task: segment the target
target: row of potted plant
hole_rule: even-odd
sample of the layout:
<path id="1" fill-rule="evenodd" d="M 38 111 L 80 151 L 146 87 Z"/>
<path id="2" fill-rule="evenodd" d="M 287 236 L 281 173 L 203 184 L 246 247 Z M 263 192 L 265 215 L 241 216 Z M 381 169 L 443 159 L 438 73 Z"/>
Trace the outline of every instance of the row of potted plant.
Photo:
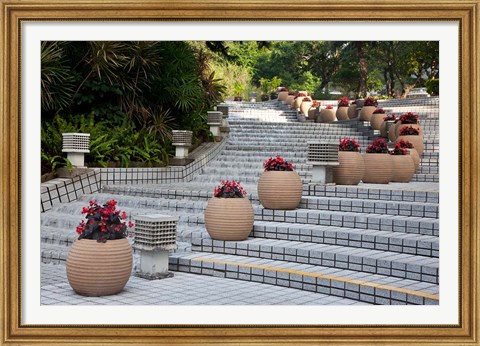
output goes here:
<path id="1" fill-rule="evenodd" d="M 207 207 L 204 214 L 205 226 L 211 238 L 221 240 L 245 240 L 248 236 L 253 228 L 254 216 L 253 208 L 249 199 L 245 197 L 247 193 L 239 183 L 235 181 L 222 181 L 220 186 L 215 187 L 213 198 L 209 199 Z M 257 189 L 260 202 L 266 209 L 283 210 L 291 210 L 296 208 L 300 202 L 303 188 L 300 176 L 295 172 L 293 164 L 285 160 L 279 156 L 267 159 L 263 164 L 264 170 L 258 182 Z"/>
<path id="2" fill-rule="evenodd" d="M 379 138 L 374 140 L 366 149 L 364 154 L 359 153 L 360 144 L 354 140 L 346 137 L 340 141 L 338 157 L 339 165 L 333 168 L 333 178 L 335 183 L 343 185 L 357 185 L 361 180 L 365 183 L 376 183 L 385 184 L 391 182 L 410 182 L 419 164 L 419 156 L 413 144 L 403 138 L 399 138 L 394 147 L 393 150 L 389 150 L 387 142 L 383 139 Z"/>

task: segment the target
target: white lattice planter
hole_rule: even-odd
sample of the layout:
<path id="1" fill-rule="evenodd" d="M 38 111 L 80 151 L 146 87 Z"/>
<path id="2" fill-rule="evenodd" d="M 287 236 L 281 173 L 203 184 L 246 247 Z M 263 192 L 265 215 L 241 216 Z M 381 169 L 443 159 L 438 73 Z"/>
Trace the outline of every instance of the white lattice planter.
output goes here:
<path id="1" fill-rule="evenodd" d="M 140 252 L 140 265 L 136 273 L 137 276 L 148 279 L 157 279 L 174 276 L 168 272 L 169 258 L 168 260 L 169 250 L 176 248 L 177 224 L 178 218 L 173 216 L 158 214 L 140 215 L 135 217 L 135 240 L 133 247 Z"/>
<path id="2" fill-rule="evenodd" d="M 222 126 L 223 113 L 219 111 L 207 111 L 207 123 L 210 127 L 210 131 L 212 132 L 213 136 L 219 136 L 220 134 L 220 129 L 219 131 L 220 126 Z"/>
<path id="3" fill-rule="evenodd" d="M 178 158 L 182 159 L 188 157 L 188 149 L 191 145 L 192 141 L 192 131 L 182 130 L 172 130 L 172 143 L 176 148 L 176 153 L 175 157 Z"/>
<path id="4" fill-rule="evenodd" d="M 312 172 L 312 182 L 316 183 L 325 184 L 333 183 L 333 174 L 332 167 L 339 165 L 338 158 L 338 143 L 330 142 L 308 142 L 307 162 L 313 165 Z"/>
<path id="5" fill-rule="evenodd" d="M 67 153 L 67 157 L 74 167 L 84 167 L 84 154 L 89 152 L 89 148 L 90 134 L 78 133 L 62 133 L 63 141 L 62 146 L 63 144 L 62 151 Z"/>

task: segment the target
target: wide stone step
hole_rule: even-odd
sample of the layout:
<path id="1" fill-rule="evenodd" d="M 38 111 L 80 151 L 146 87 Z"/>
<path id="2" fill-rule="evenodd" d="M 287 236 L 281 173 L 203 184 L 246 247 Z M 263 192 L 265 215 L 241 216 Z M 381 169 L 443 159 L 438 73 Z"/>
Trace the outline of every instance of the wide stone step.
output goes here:
<path id="1" fill-rule="evenodd" d="M 412 181 L 417 182 L 439 182 L 439 175 L 437 174 L 415 174 L 412 179 Z"/>
<path id="2" fill-rule="evenodd" d="M 248 281 L 252 281 L 316 292 L 342 297 L 348 297 L 355 300 L 378 304 L 402 305 L 406 304 L 437 305 L 439 300 L 438 291 L 438 285 L 409 279 L 402 279 L 376 274 L 358 272 L 346 269 L 339 269 L 317 265 L 300 264 L 266 259 L 254 259 L 250 257 L 230 255 L 211 254 L 199 252 L 190 254 L 175 254 L 170 257 L 170 269 L 172 270 Z"/>
<path id="3" fill-rule="evenodd" d="M 249 239 L 240 242 L 203 239 L 193 239 L 192 250 L 195 251 L 239 255 L 314 265 L 337 268 L 410 279 L 438 284 L 438 258 L 428 257 L 362 248 L 356 248 L 334 245 L 271 239 Z"/>
<path id="4" fill-rule="evenodd" d="M 300 241 L 304 242 L 335 245 L 378 250 L 432 257 L 438 257 L 439 245 L 439 237 L 414 234 L 363 229 L 312 225 L 301 225 L 293 223 L 285 223 L 256 221 L 251 236 L 255 238 L 263 238 L 283 240 Z"/>

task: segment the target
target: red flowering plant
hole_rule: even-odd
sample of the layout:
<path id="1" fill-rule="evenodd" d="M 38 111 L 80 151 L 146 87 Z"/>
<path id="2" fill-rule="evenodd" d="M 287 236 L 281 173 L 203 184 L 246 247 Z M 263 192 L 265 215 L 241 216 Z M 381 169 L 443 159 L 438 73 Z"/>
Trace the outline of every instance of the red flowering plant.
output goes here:
<path id="1" fill-rule="evenodd" d="M 312 103 L 311 108 L 316 108 L 320 106 L 321 106 L 321 102 L 317 100 L 313 100 Z"/>
<path id="2" fill-rule="evenodd" d="M 279 90 L 279 92 L 283 92 L 288 91 L 288 88 L 286 87 L 280 87 Z"/>
<path id="3" fill-rule="evenodd" d="M 408 135 L 419 135 L 419 130 L 411 126 L 404 126 L 406 127 L 402 127 L 399 133 L 401 136 Z"/>
<path id="4" fill-rule="evenodd" d="M 333 109 L 333 106 L 329 105 L 328 105 L 324 108 L 327 109 Z"/>
<path id="5" fill-rule="evenodd" d="M 338 101 L 338 107 L 348 107 L 349 105 L 349 100 L 346 96 L 342 96 Z"/>
<path id="6" fill-rule="evenodd" d="M 385 110 L 381 108 L 376 108 L 373 113 L 374 114 L 385 114 Z"/>
<path id="7" fill-rule="evenodd" d="M 293 92 L 288 92 L 288 95 L 291 96 L 295 95 L 296 93 L 292 91 Z"/>
<path id="8" fill-rule="evenodd" d="M 385 121 L 396 121 L 397 119 L 395 115 L 395 113 L 390 114 L 386 115 L 383 119 Z"/>
<path id="9" fill-rule="evenodd" d="M 398 143 L 396 143 L 393 150 L 389 153 L 392 155 L 407 155 L 408 153 L 409 152 Z"/>
<path id="10" fill-rule="evenodd" d="M 299 92 L 298 94 L 297 92 L 295 99 L 299 97 L 304 97 L 308 96 L 304 93 Z"/>
<path id="11" fill-rule="evenodd" d="M 292 171 L 295 169 L 294 168 L 293 164 L 288 162 L 278 155 L 274 158 L 270 158 L 265 161 L 263 165 L 265 171 Z"/>
<path id="12" fill-rule="evenodd" d="M 419 122 L 419 116 L 411 112 L 409 112 L 404 114 L 399 117 L 399 121 L 403 124 L 418 124 Z"/>
<path id="13" fill-rule="evenodd" d="M 397 146 L 397 144 L 402 148 L 409 149 L 413 148 L 413 144 L 408 141 L 404 140 L 405 139 L 400 139 L 396 144 Z"/>
<path id="14" fill-rule="evenodd" d="M 110 240 L 126 238 L 128 234 L 127 227 L 133 227 L 133 223 L 130 221 L 121 221 L 127 219 L 126 213 L 116 209 L 117 201 L 111 200 L 100 206 L 96 200 L 89 201 L 89 206 L 82 208 L 82 214 L 86 214 L 85 217 L 88 221 L 82 220 L 75 230 L 79 235 L 79 239 L 88 239 L 97 240 L 97 242 L 104 242 Z"/>
<path id="15" fill-rule="evenodd" d="M 364 101 L 364 106 L 375 106 L 375 108 L 378 104 L 378 101 L 375 99 L 371 97 L 367 97 Z"/>
<path id="16" fill-rule="evenodd" d="M 309 97 L 305 97 L 305 99 L 304 97 L 302 101 L 305 102 L 312 101 Z"/>
<path id="17" fill-rule="evenodd" d="M 222 180 L 220 186 L 215 187 L 214 192 L 214 197 L 223 198 L 243 198 L 247 193 L 240 184 L 241 183 L 231 180 L 233 181 L 228 181 Z"/>
<path id="18" fill-rule="evenodd" d="M 358 152 L 360 145 L 360 144 L 353 139 L 348 139 L 350 138 L 346 137 L 342 140 L 339 140 L 339 151 L 354 151 Z"/>
<path id="19" fill-rule="evenodd" d="M 371 145 L 368 146 L 366 150 L 366 153 L 388 153 L 388 147 L 387 143 L 384 139 L 378 138 L 374 140 Z"/>

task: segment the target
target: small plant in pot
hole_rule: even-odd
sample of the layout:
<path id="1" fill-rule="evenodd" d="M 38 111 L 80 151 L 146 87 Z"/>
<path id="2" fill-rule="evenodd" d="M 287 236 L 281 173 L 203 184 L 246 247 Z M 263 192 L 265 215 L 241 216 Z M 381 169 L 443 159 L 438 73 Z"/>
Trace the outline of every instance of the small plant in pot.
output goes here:
<path id="1" fill-rule="evenodd" d="M 131 246 L 127 239 L 127 227 L 133 227 L 133 223 L 125 221 L 127 217 L 126 213 L 116 209 L 117 201 L 111 200 L 100 206 L 96 201 L 90 201 L 88 206 L 83 208 L 82 212 L 87 220 L 82 220 L 75 230 L 79 235 L 78 240 L 74 242 L 68 254 L 66 266 L 67 272 L 67 278 L 71 286 L 78 294 L 88 296 L 102 296 L 116 294 L 123 289 L 130 277 L 133 263 Z M 92 268 L 92 263 L 102 264 Z"/>
<path id="2" fill-rule="evenodd" d="M 318 115 L 319 121 L 319 122 L 326 123 L 333 122 L 337 120 L 335 113 L 333 109 L 333 106 L 329 105 L 328 105 L 323 109 L 321 110 L 319 116 Z"/>
<path id="3" fill-rule="evenodd" d="M 415 171 L 415 167 L 413 159 L 409 153 L 406 148 L 402 148 L 400 144 L 396 142 L 394 149 L 390 153 L 392 157 L 393 161 L 393 171 L 392 182 L 410 182 L 413 176 Z"/>
<path id="4" fill-rule="evenodd" d="M 319 110 L 318 110 L 321 105 L 321 102 L 317 100 L 312 100 L 312 105 L 311 103 L 310 108 L 308 111 L 308 119 L 315 121 L 317 118 L 319 114 Z"/>
<path id="5" fill-rule="evenodd" d="M 380 135 L 381 137 L 388 138 L 389 134 L 389 129 L 393 126 L 396 119 L 396 117 L 394 113 L 390 114 L 386 114 L 388 115 L 383 114 L 383 120 L 380 126 Z M 394 140 L 395 139 L 391 140 L 394 141 Z"/>
<path id="6" fill-rule="evenodd" d="M 278 98 L 278 94 L 277 91 L 279 88 L 282 82 L 282 79 L 277 76 L 275 76 L 271 79 L 270 83 L 271 87 L 272 90 L 270 94 L 270 98 L 273 100 Z"/>
<path id="7" fill-rule="evenodd" d="M 415 170 L 417 170 L 419 167 L 420 160 L 419 155 L 417 151 L 414 147 L 412 143 L 411 143 L 402 138 L 397 141 L 395 145 L 399 145 L 402 148 L 406 149 L 412 157 L 415 166 Z"/>
<path id="8" fill-rule="evenodd" d="M 420 130 L 410 125 L 411 126 L 404 126 L 402 125 L 399 132 L 399 136 L 397 137 L 396 142 L 398 142 L 403 139 L 404 140 L 409 142 L 413 144 L 413 145 L 420 157 L 423 153 L 424 149 L 423 139 L 423 136 L 420 135 Z"/>
<path id="9" fill-rule="evenodd" d="M 237 81 L 234 85 L 234 92 L 235 96 L 234 97 L 234 101 L 241 101 L 243 100 L 243 96 L 242 95 L 245 89 L 245 86 L 242 84 L 238 82 Z"/>
<path id="10" fill-rule="evenodd" d="M 407 112 L 407 113 L 401 115 L 398 119 L 397 124 L 395 130 L 395 134 L 398 138 L 400 130 L 403 126 L 404 125 L 409 125 L 419 130 L 419 132 L 422 136 L 423 129 L 422 131 L 419 120 L 419 116 L 411 112 Z"/>
<path id="11" fill-rule="evenodd" d="M 264 170 L 258 182 L 258 196 L 262 205 L 267 209 L 284 210 L 291 210 L 296 208 L 300 203 L 302 192 L 302 182 L 300 177 L 294 170 L 293 164 L 278 156 L 276 157 L 267 159 L 263 164 Z"/>
<path id="12" fill-rule="evenodd" d="M 245 240 L 248 236 L 253 228 L 254 216 L 253 208 L 249 199 L 245 197 L 247 193 L 240 184 L 239 182 L 222 180 L 220 185 L 215 187 L 213 198 L 209 199 L 207 207 L 204 214 L 205 226 L 207 231 L 212 239 L 223 240 Z"/>
<path id="13" fill-rule="evenodd" d="M 387 184 L 392 179 L 393 173 L 393 164 L 391 156 L 388 153 L 388 146 L 386 141 L 381 138 L 377 138 L 367 147 L 366 152 L 363 156 L 365 167 L 365 172 L 362 181 L 365 183 L 372 183 Z"/>
<path id="14" fill-rule="evenodd" d="M 271 88 L 271 81 L 265 78 L 261 78 L 259 81 L 260 85 L 262 89 L 263 93 L 261 96 L 261 100 L 263 101 L 267 101 L 269 100 L 269 96 L 268 94 Z"/>
<path id="15" fill-rule="evenodd" d="M 346 120 L 349 118 L 348 115 L 349 100 L 348 97 L 344 96 L 342 96 L 338 101 L 338 107 L 336 113 L 336 118 L 339 120 Z"/>
<path id="16" fill-rule="evenodd" d="M 339 148 L 338 157 L 339 165 L 333 167 L 333 179 L 336 184 L 345 185 L 357 185 L 361 180 L 364 174 L 365 168 L 363 158 L 359 151 L 360 145 L 356 140 L 346 137 L 339 141 Z"/>
<path id="17" fill-rule="evenodd" d="M 294 100 L 293 109 L 300 110 L 300 106 L 303 101 L 304 98 L 308 96 L 305 93 L 299 92 L 296 96 Z"/>
<path id="18" fill-rule="evenodd" d="M 362 121 L 370 121 L 372 115 L 376 108 L 378 104 L 377 100 L 372 97 L 367 97 L 364 101 L 363 106 L 360 112 L 359 120 Z"/>
<path id="19" fill-rule="evenodd" d="M 295 100 L 296 94 L 295 92 L 291 91 L 289 91 L 286 99 L 285 102 L 288 105 L 292 108 L 293 108 L 293 104 Z"/>
<path id="20" fill-rule="evenodd" d="M 380 130 L 381 124 L 382 124 L 384 120 L 383 119 L 385 115 L 385 110 L 381 108 L 376 108 L 372 114 L 370 121 L 370 123 L 371 127 L 375 130 Z"/>
<path id="21" fill-rule="evenodd" d="M 312 99 L 308 97 L 304 97 L 300 106 L 300 109 L 301 113 L 307 117 L 308 117 L 309 114 L 308 113 L 313 103 Z"/>

